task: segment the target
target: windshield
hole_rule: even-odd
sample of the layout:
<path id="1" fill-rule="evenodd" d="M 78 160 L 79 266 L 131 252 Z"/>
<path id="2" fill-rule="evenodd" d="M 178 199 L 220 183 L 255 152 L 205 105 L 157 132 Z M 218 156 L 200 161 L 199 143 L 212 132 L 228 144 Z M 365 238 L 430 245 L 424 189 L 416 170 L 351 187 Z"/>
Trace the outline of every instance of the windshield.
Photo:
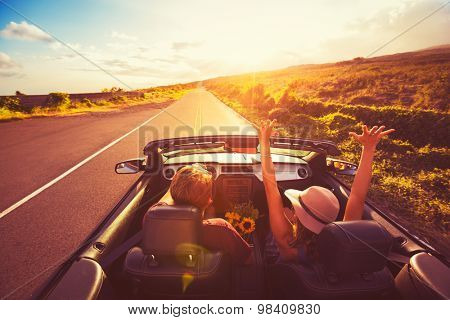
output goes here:
<path id="1" fill-rule="evenodd" d="M 260 152 L 260 145 L 256 148 L 246 148 L 230 147 L 223 145 L 224 146 L 204 147 L 198 147 L 190 149 L 183 149 L 166 151 L 162 150 L 159 152 L 167 159 L 181 156 L 197 154 L 226 153 L 235 153 L 256 154 Z M 299 150 L 284 148 L 273 148 L 272 146 L 271 151 L 272 154 L 284 155 L 296 157 L 303 158 L 311 154 L 312 151 L 303 150 Z"/>
<path id="2" fill-rule="evenodd" d="M 211 147 L 186 149 L 172 150 L 165 152 L 163 149 L 161 152 L 162 155 L 167 158 L 171 158 L 179 156 L 190 155 L 194 154 L 215 153 L 221 153 L 234 152 L 224 146 L 220 146 L 222 147 Z"/>
<path id="3" fill-rule="evenodd" d="M 271 148 L 271 153 L 274 154 L 285 155 L 303 158 L 311 154 L 312 152 L 313 151 L 301 150 L 292 149 L 282 148 Z"/>

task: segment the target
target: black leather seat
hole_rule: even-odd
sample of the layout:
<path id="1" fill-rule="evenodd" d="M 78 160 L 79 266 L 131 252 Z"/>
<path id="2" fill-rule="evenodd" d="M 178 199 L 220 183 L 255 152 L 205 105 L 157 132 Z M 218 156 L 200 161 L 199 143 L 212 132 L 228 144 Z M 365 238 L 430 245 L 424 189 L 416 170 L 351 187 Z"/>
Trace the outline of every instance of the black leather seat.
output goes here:
<path id="1" fill-rule="evenodd" d="M 221 252 L 211 252 L 201 246 L 201 239 L 202 217 L 198 209 L 192 206 L 160 206 L 149 210 L 144 218 L 142 246 L 132 248 L 128 253 L 124 263 L 125 272 L 131 275 L 137 295 L 144 298 L 175 299 L 184 299 L 203 298 L 214 299 L 227 298 L 231 293 L 231 263 L 229 257 Z"/>
<path id="2" fill-rule="evenodd" d="M 396 277 L 395 280 L 396 287 L 402 298 L 410 300 L 420 300 L 441 299 L 450 300 L 450 268 L 437 258 L 426 252 L 422 252 L 412 256 L 408 264 L 403 267 Z"/>
<path id="3" fill-rule="evenodd" d="M 337 222 L 327 225 L 318 236 L 317 247 L 319 259 L 308 264 L 282 263 L 270 265 L 268 269 L 270 285 L 273 298 L 281 299 L 372 299 L 391 298 L 394 293 L 394 278 L 386 266 L 387 261 L 385 258 L 389 252 L 392 245 L 392 237 L 382 226 L 373 221 L 353 221 L 351 222 Z"/>

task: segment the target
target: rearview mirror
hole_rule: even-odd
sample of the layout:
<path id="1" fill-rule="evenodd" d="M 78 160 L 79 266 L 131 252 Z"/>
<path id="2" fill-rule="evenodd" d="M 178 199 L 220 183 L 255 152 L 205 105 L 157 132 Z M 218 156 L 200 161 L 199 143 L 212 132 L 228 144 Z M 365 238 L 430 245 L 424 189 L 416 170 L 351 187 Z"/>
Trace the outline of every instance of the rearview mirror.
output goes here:
<path id="1" fill-rule="evenodd" d="M 115 168 L 115 172 L 118 174 L 132 174 L 137 173 L 145 169 L 145 158 L 140 158 L 138 159 L 132 159 L 121 162 L 116 164 Z"/>
<path id="2" fill-rule="evenodd" d="M 327 166 L 329 170 L 337 174 L 342 175 L 354 176 L 356 173 L 358 166 L 355 164 L 342 160 L 330 158 L 327 158 Z"/>

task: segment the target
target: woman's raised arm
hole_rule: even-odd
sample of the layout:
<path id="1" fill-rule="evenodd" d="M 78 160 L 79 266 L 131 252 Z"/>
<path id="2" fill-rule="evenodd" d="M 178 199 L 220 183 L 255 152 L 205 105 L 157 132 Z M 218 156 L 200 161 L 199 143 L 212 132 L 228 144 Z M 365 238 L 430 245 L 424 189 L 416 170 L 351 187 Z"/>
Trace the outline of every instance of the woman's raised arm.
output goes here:
<path id="1" fill-rule="evenodd" d="M 356 175 L 352 186 L 350 195 L 347 204 L 344 217 L 344 221 L 359 220 L 362 218 L 363 211 L 366 198 L 370 186 L 372 175 L 372 165 L 376 147 L 381 138 L 395 131 L 394 129 L 383 131 L 385 126 L 380 127 L 376 126 L 372 127 L 369 132 L 367 125 L 363 125 L 362 130 L 364 131 L 359 135 L 354 132 L 350 132 L 349 135 L 353 137 L 357 141 L 362 144 L 363 148 L 361 157 Z"/>
<path id="2" fill-rule="evenodd" d="M 263 121 L 260 126 L 259 131 L 259 137 L 261 150 L 261 160 L 263 180 L 268 205 L 270 226 L 271 230 L 280 250 L 280 255 L 283 260 L 292 260 L 296 259 L 298 254 L 296 249 L 289 246 L 289 243 L 294 239 L 292 226 L 288 221 L 284 213 L 283 201 L 277 185 L 274 165 L 271 158 L 270 149 L 270 138 L 275 121 Z"/>

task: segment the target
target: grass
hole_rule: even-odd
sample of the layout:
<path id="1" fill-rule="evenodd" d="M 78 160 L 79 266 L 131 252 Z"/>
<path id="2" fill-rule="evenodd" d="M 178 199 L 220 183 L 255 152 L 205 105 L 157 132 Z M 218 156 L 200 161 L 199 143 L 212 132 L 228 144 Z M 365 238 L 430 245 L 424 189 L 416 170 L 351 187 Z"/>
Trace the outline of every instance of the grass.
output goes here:
<path id="1" fill-rule="evenodd" d="M 409 54 L 366 59 L 361 63 L 350 61 L 333 64 L 293 67 L 275 71 L 225 77 L 203 81 L 204 85 L 226 104 L 253 122 L 268 118 L 277 118 L 281 135 L 328 139 L 336 142 L 342 152 L 342 158 L 357 163 L 360 155 L 360 147 L 347 136 L 349 131 L 359 131 L 361 124 L 382 125 L 398 130 L 379 145 L 374 166 L 374 177 L 369 197 L 401 224 L 448 256 L 450 256 L 449 228 L 450 224 L 450 148 L 449 144 L 450 120 L 448 104 L 448 72 L 450 65 L 450 51 L 424 52 L 419 55 Z"/>
<path id="2" fill-rule="evenodd" d="M 62 93 L 50 94 L 60 98 L 53 102 L 45 106 L 36 106 L 27 112 L 15 104 L 9 103 L 4 103 L 0 108 L 0 121 L 18 120 L 36 117 L 66 116 L 87 113 L 109 112 L 118 110 L 133 106 L 164 103 L 177 100 L 192 88 L 188 86 L 173 85 L 175 86 L 158 87 L 140 90 L 143 94 L 141 97 L 129 98 L 124 95 L 120 95 L 108 100 L 92 101 L 85 99 L 75 102 L 70 101 L 67 94 Z"/>
<path id="3" fill-rule="evenodd" d="M 13 111 L 6 107 L 0 107 L 0 121 L 5 120 L 15 120 L 24 119 L 29 117 L 29 115 L 22 112 L 17 111 Z"/>

